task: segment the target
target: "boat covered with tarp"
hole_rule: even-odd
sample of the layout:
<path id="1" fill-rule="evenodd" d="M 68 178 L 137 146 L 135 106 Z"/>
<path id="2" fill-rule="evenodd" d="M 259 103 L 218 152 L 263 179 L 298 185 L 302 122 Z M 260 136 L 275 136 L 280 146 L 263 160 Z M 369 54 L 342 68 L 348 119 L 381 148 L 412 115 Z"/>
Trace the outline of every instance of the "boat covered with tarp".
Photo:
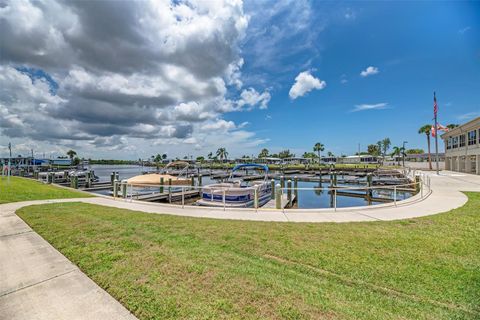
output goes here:
<path id="1" fill-rule="evenodd" d="M 190 164 L 188 162 L 180 161 L 171 162 L 165 166 L 162 172 L 158 173 L 153 173 L 140 175 L 127 179 L 127 184 L 135 186 L 161 185 L 162 180 L 164 185 L 168 185 L 171 180 L 171 185 L 190 185 L 191 181 L 188 177 L 188 168 Z M 176 175 L 172 175 L 170 170 L 178 167 L 183 168 Z"/>

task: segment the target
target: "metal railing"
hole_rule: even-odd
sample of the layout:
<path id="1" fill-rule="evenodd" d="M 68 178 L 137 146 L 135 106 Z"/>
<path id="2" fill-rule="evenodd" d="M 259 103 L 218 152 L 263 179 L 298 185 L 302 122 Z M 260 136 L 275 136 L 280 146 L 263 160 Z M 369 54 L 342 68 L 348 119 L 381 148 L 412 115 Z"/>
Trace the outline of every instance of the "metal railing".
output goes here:
<path id="1" fill-rule="evenodd" d="M 338 207 L 338 192 L 344 191 L 359 191 L 359 193 L 371 194 L 376 190 L 392 190 L 393 194 L 393 205 L 397 206 L 399 201 L 398 196 L 398 191 L 412 192 L 414 197 L 419 194 L 421 200 L 430 194 L 431 188 L 430 177 L 421 172 L 419 173 L 414 170 L 405 170 L 405 176 L 413 179 L 413 182 L 404 184 L 396 185 L 369 186 L 341 187 L 331 185 L 324 188 L 329 192 L 333 192 L 333 205 L 330 209 L 337 211 Z M 160 194 L 162 190 L 164 194 L 168 194 L 167 199 L 172 203 L 172 195 L 180 196 L 182 209 L 185 205 L 186 193 L 197 189 L 200 195 L 207 186 L 177 185 L 169 185 L 134 184 L 130 184 L 125 181 L 115 181 L 113 191 L 114 198 L 120 197 L 127 201 L 131 201 L 150 194 L 151 195 Z M 260 207 L 258 186 L 252 186 L 250 187 L 208 188 L 213 201 L 214 194 L 221 194 L 222 198 L 221 205 L 216 207 L 223 207 L 223 210 L 229 209 L 228 203 L 226 195 L 231 192 L 241 191 L 243 194 L 250 189 L 253 196 L 253 208 L 257 211 L 265 208 Z M 286 194 L 289 202 L 292 194 L 298 195 L 298 191 L 315 191 L 319 188 L 307 187 L 295 187 L 282 187 L 277 183 L 271 193 L 277 197 L 276 189 L 280 191 L 279 194 L 282 200 Z M 155 188 L 154 192 L 142 192 L 133 189 L 136 188 Z M 276 204 L 274 208 L 283 210 L 284 212 L 285 208 L 282 203 L 280 209 Z M 326 209 L 324 208 L 315 208 L 318 209 Z"/>

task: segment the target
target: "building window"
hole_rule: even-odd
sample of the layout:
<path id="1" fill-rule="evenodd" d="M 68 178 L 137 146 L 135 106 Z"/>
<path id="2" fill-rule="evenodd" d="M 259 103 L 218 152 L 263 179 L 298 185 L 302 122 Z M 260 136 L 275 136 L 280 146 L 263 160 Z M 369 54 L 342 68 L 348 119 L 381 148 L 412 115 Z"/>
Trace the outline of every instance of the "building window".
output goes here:
<path id="1" fill-rule="evenodd" d="M 472 145 L 476 144 L 477 138 L 477 131 L 475 130 L 468 132 L 468 145 Z"/>
<path id="2" fill-rule="evenodd" d="M 452 147 L 452 137 L 448 137 L 447 144 L 447 150 L 450 150 Z"/>
<path id="3" fill-rule="evenodd" d="M 458 138 L 459 140 L 458 136 L 454 137 L 452 139 L 452 147 L 453 149 L 458 148 Z"/>
<path id="4" fill-rule="evenodd" d="M 460 144 L 459 142 L 459 147 L 464 147 L 465 145 L 465 139 L 466 141 L 465 136 L 464 134 L 459 136 Z"/>

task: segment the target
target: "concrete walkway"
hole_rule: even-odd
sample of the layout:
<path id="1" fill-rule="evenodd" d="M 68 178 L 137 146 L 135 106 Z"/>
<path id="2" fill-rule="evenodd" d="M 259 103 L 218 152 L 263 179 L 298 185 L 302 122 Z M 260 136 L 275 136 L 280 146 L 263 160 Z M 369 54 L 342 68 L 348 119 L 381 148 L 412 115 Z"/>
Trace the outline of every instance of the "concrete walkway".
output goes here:
<path id="1" fill-rule="evenodd" d="M 97 319 L 101 320 L 110 319 L 136 319 L 129 311 L 91 280 L 66 258 L 22 221 L 14 212 L 28 203 L 46 203 L 50 201 L 29 201 L 31 202 L 15 203 L 0 205 L 0 319 L 10 320 L 55 319 Z"/>
<path id="2" fill-rule="evenodd" d="M 480 176 L 450 172 L 443 172 L 440 176 L 426 172 L 431 178 L 431 192 L 424 200 L 413 199 L 398 203 L 398 206 L 387 205 L 342 209 L 334 212 L 330 209 L 290 210 L 261 210 L 245 209 L 225 210 L 216 208 L 190 207 L 182 208 L 176 205 L 169 205 L 149 203 L 127 202 L 122 199 L 116 200 L 105 197 L 53 200 L 44 200 L 5 204 L 0 206 L 0 319 L 136 319 L 125 308 L 91 280 L 74 265 L 15 215 L 15 210 L 28 205 L 64 202 L 81 202 L 154 213 L 170 214 L 183 216 L 265 221 L 328 222 L 374 221 L 404 219 L 429 215 L 447 211 L 462 206 L 468 199 L 461 191 L 480 191 Z"/>

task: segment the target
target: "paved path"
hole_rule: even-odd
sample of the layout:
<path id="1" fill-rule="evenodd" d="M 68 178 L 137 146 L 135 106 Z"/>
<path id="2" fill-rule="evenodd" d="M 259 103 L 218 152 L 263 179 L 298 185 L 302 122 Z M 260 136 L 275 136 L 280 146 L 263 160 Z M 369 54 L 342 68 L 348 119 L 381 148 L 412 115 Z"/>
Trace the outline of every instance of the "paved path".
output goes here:
<path id="1" fill-rule="evenodd" d="M 387 220 L 403 219 L 430 215 L 450 210 L 462 206 L 468 199 L 461 191 L 480 191 L 480 176 L 449 172 L 443 172 L 440 176 L 430 173 L 426 173 L 431 179 L 432 192 L 424 200 L 414 199 L 398 203 L 397 207 L 390 205 L 383 205 L 350 209 L 341 209 L 334 213 L 331 209 L 323 210 L 289 210 L 284 213 L 280 210 L 260 210 L 256 212 L 252 209 L 238 209 L 225 211 L 217 208 L 187 207 L 183 209 L 178 206 L 148 203 L 130 202 L 103 197 L 89 198 L 33 201 L 0 205 L 0 319 L 125 319 L 136 319 L 126 309 L 92 281 L 67 259 L 16 216 L 14 211 L 27 205 L 75 201 L 148 212 L 197 217 L 267 221 L 324 222 L 341 222 Z"/>
<path id="2" fill-rule="evenodd" d="M 101 320 L 112 319 L 136 319 L 129 311 L 91 280 L 66 258 L 35 232 L 15 214 L 15 210 L 25 205 L 25 202 L 0 205 L 0 320 L 65 319 L 97 319 Z M 45 203 L 49 201 L 31 201 L 30 203 Z"/>

